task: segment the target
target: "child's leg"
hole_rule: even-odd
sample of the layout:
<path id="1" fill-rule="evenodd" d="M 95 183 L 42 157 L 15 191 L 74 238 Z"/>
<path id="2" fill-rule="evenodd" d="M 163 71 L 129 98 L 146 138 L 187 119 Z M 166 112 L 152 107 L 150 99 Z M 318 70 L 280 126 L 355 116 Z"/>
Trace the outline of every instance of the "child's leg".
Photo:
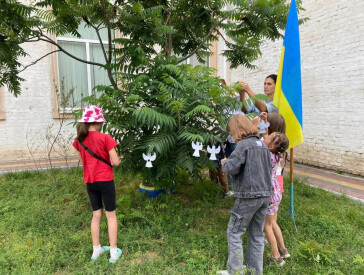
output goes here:
<path id="1" fill-rule="evenodd" d="M 249 227 L 249 241 L 247 251 L 246 261 L 248 268 L 255 268 L 255 274 L 263 274 L 263 264 L 264 242 L 264 237 L 263 230 L 265 221 L 265 217 L 267 212 L 268 207 L 269 197 L 264 197 L 262 198 L 252 199 L 249 209 L 251 211 L 254 213 L 250 222 Z"/>
<path id="2" fill-rule="evenodd" d="M 273 230 L 273 224 L 277 217 L 277 214 L 273 214 L 275 215 L 266 215 L 264 228 L 267 240 L 272 251 L 272 256 L 277 259 L 280 255 L 278 250 L 276 236 L 275 238 L 275 233 Z"/>
<path id="3" fill-rule="evenodd" d="M 100 237 L 99 239 L 100 233 L 100 224 L 102 216 L 102 209 L 98 209 L 100 210 L 93 211 L 93 216 L 91 222 L 91 231 L 93 246 L 97 246 L 100 245 Z"/>
<path id="4" fill-rule="evenodd" d="M 228 236 L 229 253 L 228 262 L 228 272 L 231 274 L 243 274 L 243 252 L 241 235 L 245 232 L 248 227 L 250 231 L 250 237 L 246 259 L 246 262 L 249 268 L 253 268 L 256 270 L 256 274 L 262 274 L 263 270 L 264 235 L 263 234 L 264 219 L 268 206 L 269 197 L 262 197 L 264 198 L 250 199 L 237 199 L 235 203 L 227 230 Z"/>
<path id="5" fill-rule="evenodd" d="M 246 228 L 239 227 L 239 223 L 241 223 L 242 218 L 237 217 L 233 214 L 232 214 L 229 222 L 227 232 L 227 236 L 229 252 L 227 265 L 229 274 L 237 274 L 238 271 L 240 275 L 243 271 L 243 262 L 244 258 L 241 235 L 245 233 Z"/>
<path id="6" fill-rule="evenodd" d="M 106 211 L 106 215 L 108 224 L 108 231 L 109 235 L 110 245 L 111 248 L 115 248 L 117 245 L 117 221 L 116 212 L 114 211 Z"/>
<path id="7" fill-rule="evenodd" d="M 286 249 L 284 242 L 283 236 L 280 228 L 278 224 L 277 223 L 277 215 L 274 215 L 274 217 L 275 217 L 273 221 L 272 226 L 274 233 L 275 236 L 278 243 L 279 248 L 282 250 Z"/>
<path id="8" fill-rule="evenodd" d="M 209 174 L 210 180 L 214 182 L 218 182 L 218 178 L 216 170 L 212 169 L 209 169 Z"/>
<path id="9" fill-rule="evenodd" d="M 244 257 L 241 237 L 245 232 L 249 224 L 252 214 L 245 210 L 245 200 L 237 198 L 235 202 L 234 206 L 231 212 L 231 215 L 227 230 L 227 236 L 229 252 L 227 265 L 227 269 L 230 274 L 243 274 L 243 265 Z"/>

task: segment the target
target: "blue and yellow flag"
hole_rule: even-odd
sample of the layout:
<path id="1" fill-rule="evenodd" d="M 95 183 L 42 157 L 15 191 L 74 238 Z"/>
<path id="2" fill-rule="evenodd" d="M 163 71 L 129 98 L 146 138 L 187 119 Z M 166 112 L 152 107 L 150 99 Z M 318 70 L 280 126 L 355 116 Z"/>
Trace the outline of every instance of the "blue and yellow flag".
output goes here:
<path id="1" fill-rule="evenodd" d="M 292 0 L 287 21 L 283 45 L 278 73 L 277 81 L 274 96 L 273 103 L 278 109 L 280 114 L 284 117 L 286 124 L 286 135 L 289 140 L 290 144 L 289 148 L 292 148 L 302 143 L 303 143 L 302 105 L 301 67 L 300 58 L 300 48 L 299 33 L 297 9 L 295 0 Z"/>

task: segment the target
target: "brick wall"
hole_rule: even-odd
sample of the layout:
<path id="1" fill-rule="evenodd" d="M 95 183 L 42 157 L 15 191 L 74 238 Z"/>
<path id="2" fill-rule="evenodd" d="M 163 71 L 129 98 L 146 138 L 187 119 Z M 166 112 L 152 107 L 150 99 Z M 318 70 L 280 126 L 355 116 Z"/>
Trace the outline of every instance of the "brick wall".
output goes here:
<path id="1" fill-rule="evenodd" d="M 52 97 L 53 77 L 51 71 L 51 57 L 49 56 L 24 71 L 20 76 L 27 80 L 21 84 L 22 94 L 16 98 L 7 91 L 6 87 L 3 88 L 3 94 L 2 101 L 3 111 L 6 116 L 4 120 L 0 120 L 0 146 L 1 162 L 31 159 L 31 154 L 37 159 L 46 157 L 52 141 L 49 133 L 55 134 L 59 127 L 60 119 L 53 119 L 52 112 Z M 38 43 L 35 48 L 30 43 L 23 46 L 30 55 L 22 60 L 24 64 L 29 64 L 40 57 L 49 52 L 49 45 L 44 43 Z M 61 138 L 67 138 L 76 131 L 67 122 L 61 132 Z"/>
<path id="2" fill-rule="evenodd" d="M 309 19 L 305 24 L 300 26 L 301 46 L 302 74 L 304 143 L 295 149 L 295 160 L 302 163 L 364 175 L 364 129 L 363 125 L 364 83 L 364 1 L 358 0 L 303 0 L 303 7 L 307 10 L 300 13 L 299 18 L 308 17 Z M 52 117 L 52 90 L 53 80 L 50 57 L 47 57 L 28 69 L 21 75 L 28 81 L 22 84 L 22 95 L 15 98 L 3 87 L 3 110 L 6 116 L 6 120 L 0 120 L 0 153 L 3 161 L 30 159 L 29 146 L 36 151 L 47 150 L 46 130 L 53 124 L 53 131 L 57 130 L 59 120 Z M 224 63 L 225 59 L 220 55 L 217 59 L 218 74 L 230 83 L 240 80 L 248 81 L 253 90 L 259 93 L 263 93 L 263 84 L 265 76 L 277 72 L 280 56 L 282 41 L 264 43 L 262 50 L 262 57 L 255 62 L 258 68 L 252 71 L 241 68 L 232 71 Z M 25 58 L 25 64 L 30 63 L 49 51 L 49 45 L 38 44 L 29 51 L 32 56 Z M 66 138 L 76 132 L 71 125 L 66 125 L 61 133 Z M 220 52 L 223 48 L 223 42 L 219 41 L 217 47 Z M 26 47 L 32 47 L 29 43 Z"/>
<path id="3" fill-rule="evenodd" d="M 341 0 L 303 0 L 304 11 L 299 14 L 299 18 L 309 17 L 308 21 L 300 26 L 302 75 L 304 143 L 295 149 L 295 161 L 303 163 L 357 174 L 364 175 L 364 128 L 363 123 L 364 107 L 364 1 L 358 0 L 347 1 Z M 258 66 L 256 70 L 248 70 L 240 69 L 229 71 L 231 82 L 245 79 L 256 93 L 262 93 L 264 78 L 271 73 L 277 73 L 282 45 L 282 41 L 264 43 L 261 58 L 254 63 Z"/>

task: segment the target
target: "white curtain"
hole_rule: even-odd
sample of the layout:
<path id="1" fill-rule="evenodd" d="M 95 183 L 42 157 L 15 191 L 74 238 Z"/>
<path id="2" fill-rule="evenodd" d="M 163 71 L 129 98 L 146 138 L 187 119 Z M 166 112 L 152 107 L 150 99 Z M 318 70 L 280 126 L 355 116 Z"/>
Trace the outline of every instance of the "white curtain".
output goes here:
<path id="1" fill-rule="evenodd" d="M 72 95 L 68 100 L 68 107 L 81 107 L 81 100 L 83 97 L 91 95 L 89 91 L 92 91 L 95 86 L 100 85 L 111 85 L 106 70 L 103 68 L 98 66 L 90 65 L 90 79 L 88 79 L 87 64 L 78 61 L 61 52 L 58 55 L 59 82 L 60 86 L 63 80 L 65 91 L 66 93 L 72 89 L 75 89 Z M 105 64 L 105 59 L 96 33 L 94 29 L 83 24 L 79 26 L 78 30 L 82 37 L 80 38 L 88 41 L 73 42 L 62 40 L 62 38 L 69 38 L 78 39 L 70 33 L 57 38 L 59 45 L 71 54 L 83 60 Z M 103 28 L 100 32 L 101 39 L 107 42 L 107 29 Z M 94 95 L 97 97 L 101 96 L 101 92 L 96 92 L 95 90 Z M 87 45 L 89 45 L 89 57 L 86 56 L 87 50 Z M 61 95 L 61 101 L 66 99 Z M 107 43 L 104 48 L 108 49 Z M 114 33 L 112 33 L 112 40 L 114 37 Z"/>
<path id="2" fill-rule="evenodd" d="M 64 93 L 67 94 L 72 89 L 74 89 L 73 93 L 70 97 L 68 101 L 68 107 L 81 107 L 81 98 L 88 95 L 88 87 L 87 68 L 86 64 L 78 61 L 70 57 L 62 52 L 58 53 L 59 80 L 59 85 L 64 84 Z M 59 45 L 67 51 L 79 58 L 86 60 L 86 47 L 85 43 L 59 41 Z M 65 99 L 65 95 L 61 94 L 61 101 L 63 105 Z M 60 92 L 62 92 L 60 88 Z"/>

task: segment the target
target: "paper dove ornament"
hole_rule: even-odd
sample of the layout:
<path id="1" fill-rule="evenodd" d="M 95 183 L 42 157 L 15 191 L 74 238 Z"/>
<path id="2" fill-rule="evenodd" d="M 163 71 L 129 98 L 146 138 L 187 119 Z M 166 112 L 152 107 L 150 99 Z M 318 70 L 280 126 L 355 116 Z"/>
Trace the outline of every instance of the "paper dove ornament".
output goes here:
<path id="1" fill-rule="evenodd" d="M 264 121 L 261 121 L 258 125 L 259 130 L 260 128 L 259 133 L 266 133 L 266 130 L 264 130 L 270 126 L 270 123 L 268 122 L 265 123 Z"/>
<path id="2" fill-rule="evenodd" d="M 211 149 L 210 145 L 209 147 L 208 145 L 207 148 L 208 153 L 210 153 L 211 154 L 209 159 L 212 160 L 217 160 L 216 155 L 217 154 L 220 152 L 220 146 L 219 146 L 216 148 L 214 144 Z"/>
<path id="3" fill-rule="evenodd" d="M 194 150 L 193 156 L 198 157 L 200 157 L 199 151 L 202 150 L 203 146 L 201 142 L 196 142 L 195 144 L 192 140 L 192 147 L 195 151 Z"/>
<path id="4" fill-rule="evenodd" d="M 145 155 L 143 152 L 143 158 L 146 162 L 145 168 L 146 167 L 150 168 L 154 166 L 152 166 L 152 160 L 153 162 L 156 158 L 156 156 L 155 152 L 152 156 L 151 154 Z"/>

